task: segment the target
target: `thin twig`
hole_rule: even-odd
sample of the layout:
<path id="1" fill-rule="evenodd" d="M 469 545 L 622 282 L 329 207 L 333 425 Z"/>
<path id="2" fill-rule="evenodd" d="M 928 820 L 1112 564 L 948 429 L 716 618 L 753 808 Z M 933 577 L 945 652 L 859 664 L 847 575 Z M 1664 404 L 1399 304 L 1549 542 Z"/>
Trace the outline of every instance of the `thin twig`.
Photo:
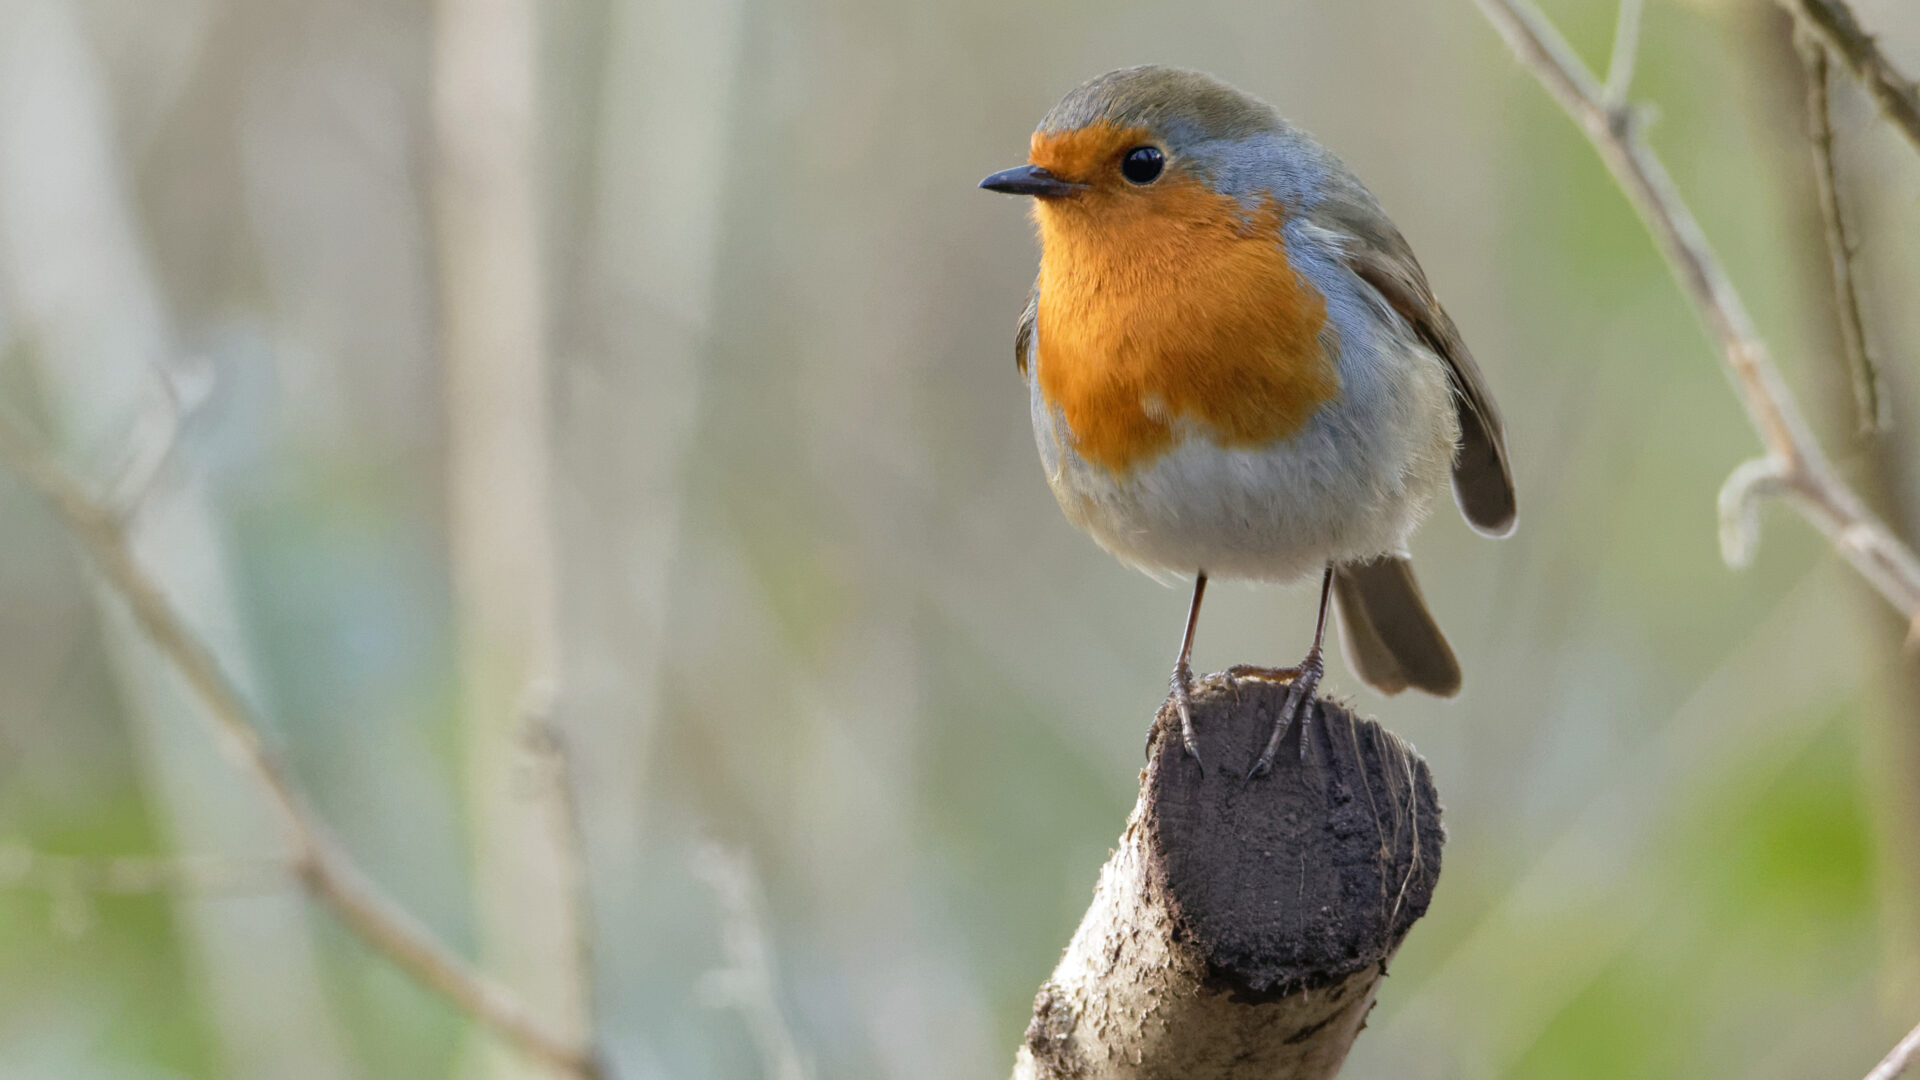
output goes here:
<path id="1" fill-rule="evenodd" d="M 22 889 L 56 894 L 77 893 L 124 896 L 158 893 L 188 893 L 240 895 L 270 893 L 291 886 L 293 867 L 283 859 L 179 855 L 125 855 L 101 857 L 54 855 L 15 843 L 0 845 L 0 889 Z"/>
<path id="2" fill-rule="evenodd" d="M 1857 246 L 1840 200 L 1829 96 L 1829 67 L 1827 47 L 1813 34 L 1803 29 L 1795 33 L 1795 42 L 1805 70 L 1808 131 L 1817 193 L 1823 217 L 1841 337 L 1855 399 L 1858 430 L 1867 436 L 1886 429 L 1885 407 L 1881 399 L 1879 369 L 1868 348 L 1863 316 L 1852 265 Z"/>
<path id="3" fill-rule="evenodd" d="M 216 896 L 265 896 L 293 887 L 292 867 L 283 859 L 212 856 L 169 856 L 135 855 L 103 857 L 50 855 L 17 843 L 0 844 L 0 890 L 20 890 L 41 893 L 49 900 L 52 928 L 70 939 L 84 936 L 94 923 L 96 902 L 99 897 L 156 894 Z"/>
<path id="4" fill-rule="evenodd" d="M 1920 560 L 1869 511 L 1860 497 L 1842 481 L 1816 441 L 1781 378 L 1741 298 L 1662 165 L 1636 132 L 1628 108 L 1608 108 L 1599 85 L 1557 32 L 1527 0 L 1475 0 L 1480 8 L 1525 65 L 1583 130 L 1642 219 L 1686 295 L 1690 298 L 1719 349 L 1740 401 L 1766 447 L 1779 493 L 1832 542 L 1836 550 L 1915 628 L 1920 630 Z"/>
<path id="5" fill-rule="evenodd" d="M 566 895 L 571 905 L 577 966 L 582 975 L 580 989 L 583 1013 L 591 1017 L 596 1010 L 592 972 L 596 938 L 587 872 L 585 825 L 577 789 L 572 748 L 555 716 L 558 691 L 551 680 L 541 678 L 526 689 L 519 707 L 523 719 L 522 742 L 539 767 L 540 797 L 548 800 L 557 819 L 554 839 L 556 856 L 566 880 Z"/>
<path id="6" fill-rule="evenodd" d="M 1916 1026 L 1900 1041 L 1876 1067 L 1867 1074 L 1864 1080 L 1893 1080 L 1904 1072 L 1916 1059 L 1920 1059 L 1920 1026 Z"/>
<path id="7" fill-rule="evenodd" d="M 702 994 L 712 1006 L 737 1010 L 745 1021 L 762 1056 L 762 1073 L 769 1080 L 808 1080 L 811 1072 L 778 1002 L 772 948 L 767 939 L 766 921 L 758 878 L 749 855 L 709 843 L 696 852 L 693 872 L 713 890 L 719 909 L 725 966 L 708 972 L 699 985 Z"/>
<path id="8" fill-rule="evenodd" d="M 1920 87 L 1894 67 L 1879 48 L 1873 36 L 1864 29 L 1844 0 L 1779 0 L 1800 26 L 1818 35 L 1847 65 L 1879 105 L 1886 118 L 1920 151 Z"/>
<path id="9" fill-rule="evenodd" d="M 1619 0 L 1616 29 L 1603 96 L 1609 108 L 1617 109 L 1627 101 L 1636 62 L 1644 0 Z"/>
<path id="10" fill-rule="evenodd" d="M 8 417 L 0 413 L 0 458 L 49 502 L 64 525 L 78 539 L 109 586 L 123 599 L 143 633 L 170 662 L 201 700 L 231 761 L 258 783 L 285 828 L 293 849 L 290 860 L 297 880 L 353 933 L 375 950 L 525 1054 L 587 1080 L 601 1080 L 608 1075 L 595 1050 L 553 1035 L 512 992 L 473 968 L 366 878 L 308 805 L 281 762 L 262 740 L 263 725 L 208 646 L 187 626 L 157 584 L 135 560 L 121 520 L 90 495 Z"/>
<path id="11" fill-rule="evenodd" d="M 130 520 L 159 483 L 174 455 L 185 419 L 183 403 L 166 369 L 156 364 L 147 368 L 157 386 L 159 402 L 141 411 L 126 442 L 126 458 L 103 503 L 123 520 Z M 150 435 L 145 433 L 146 428 L 154 428 Z"/>

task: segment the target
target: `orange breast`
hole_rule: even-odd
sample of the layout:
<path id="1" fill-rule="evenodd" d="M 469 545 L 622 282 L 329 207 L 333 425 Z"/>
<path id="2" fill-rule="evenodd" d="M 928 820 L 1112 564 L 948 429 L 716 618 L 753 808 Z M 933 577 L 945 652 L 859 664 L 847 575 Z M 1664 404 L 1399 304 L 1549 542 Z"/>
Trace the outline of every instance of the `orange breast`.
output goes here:
<path id="1" fill-rule="evenodd" d="M 1093 197 L 1035 202 L 1043 247 L 1038 315 L 1039 379 L 1044 400 L 1061 411 L 1082 458 L 1122 473 L 1145 464 L 1172 447 L 1184 420 L 1224 447 L 1256 447 L 1291 435 L 1340 390 L 1338 370 L 1321 336 L 1326 324 L 1325 299 L 1290 266 L 1280 241 L 1281 209 L 1271 201 L 1249 219 L 1237 201 L 1188 178 L 1171 176 L 1148 188 L 1087 193 Z"/>

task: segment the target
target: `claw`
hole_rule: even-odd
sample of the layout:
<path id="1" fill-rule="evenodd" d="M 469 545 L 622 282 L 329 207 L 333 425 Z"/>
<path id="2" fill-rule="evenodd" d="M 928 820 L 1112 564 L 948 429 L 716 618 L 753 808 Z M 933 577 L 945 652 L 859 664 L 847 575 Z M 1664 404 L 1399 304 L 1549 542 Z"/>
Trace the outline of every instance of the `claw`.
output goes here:
<path id="1" fill-rule="evenodd" d="M 1247 779 L 1251 780 L 1267 774 L 1288 731 L 1296 726 L 1300 728 L 1298 755 L 1304 761 L 1306 750 L 1305 728 L 1311 713 L 1313 695 L 1324 672 L 1324 664 L 1320 649 L 1316 646 L 1297 669 L 1286 699 L 1266 747 L 1247 775 Z"/>
<path id="2" fill-rule="evenodd" d="M 1187 754 L 1193 758 L 1204 774 L 1205 767 L 1197 748 L 1197 742 L 1191 715 L 1192 673 L 1188 664 L 1182 662 L 1176 665 L 1170 680 L 1172 693 L 1181 722 L 1181 738 Z"/>
<path id="3" fill-rule="evenodd" d="M 1171 691 L 1181 722 L 1181 736 L 1185 750 L 1195 761 L 1204 776 L 1205 767 L 1198 752 L 1192 720 L 1192 674 L 1189 662 L 1197 620 L 1208 577 L 1203 570 L 1196 573 L 1194 592 L 1190 604 L 1180 649 L 1170 679 Z"/>

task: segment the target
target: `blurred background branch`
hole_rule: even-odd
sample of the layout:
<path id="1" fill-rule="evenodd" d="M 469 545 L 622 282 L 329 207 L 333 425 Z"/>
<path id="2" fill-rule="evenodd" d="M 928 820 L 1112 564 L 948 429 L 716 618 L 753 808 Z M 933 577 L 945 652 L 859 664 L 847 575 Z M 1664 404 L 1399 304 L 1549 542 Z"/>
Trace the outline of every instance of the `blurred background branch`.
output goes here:
<path id="1" fill-rule="evenodd" d="M 768 939 L 764 895 L 749 855 L 710 842 L 694 852 L 692 871 L 712 892 L 720 914 L 723 963 L 704 975 L 697 989 L 708 1005 L 737 1013 L 759 1051 L 763 1080 L 808 1080 L 812 1073 L 781 1007 L 772 943 Z"/>
<path id="2" fill-rule="evenodd" d="M 368 881 L 310 810 L 282 763 L 265 745 L 260 721 L 207 645 L 191 630 L 133 556 L 123 524 L 35 446 L 10 418 L 0 413 L 0 459 L 43 496 L 84 549 L 110 589 L 124 601 L 141 631 L 178 671 L 198 697 L 235 766 L 252 776 L 281 821 L 293 849 L 291 861 L 298 879 L 357 936 L 526 1055 L 572 1076 L 595 1078 L 605 1075 L 593 1050 L 550 1032 L 508 991 L 477 972 Z"/>
<path id="3" fill-rule="evenodd" d="M 0 842 L 0 889 L 31 890 L 44 894 L 50 902 L 50 921 L 54 929 L 67 938 L 79 938 L 92 929 L 97 919 L 97 899 L 167 893 L 178 899 L 247 896 L 290 890 L 293 867 L 283 860 L 172 856 L 123 856 L 104 857 L 53 855 L 18 843 Z"/>
<path id="4" fill-rule="evenodd" d="M 1920 87 L 1902 74 L 1863 27 L 1845 0 L 1779 0 L 1802 26 L 1832 48 L 1845 62 L 1879 105 L 1888 121 L 1920 152 Z"/>
<path id="5" fill-rule="evenodd" d="M 210 857 L 125 855 L 110 857 L 52 855 L 15 843 L 0 843 L 0 888 L 31 888 L 58 894 L 71 893 L 130 894 L 172 891 L 222 893 L 246 893 L 288 888 L 292 882 L 295 866 L 283 860 Z"/>
<path id="6" fill-rule="evenodd" d="M 1881 394 L 1879 368 L 1870 350 L 1853 266 L 1857 245 L 1840 195 L 1829 91 L 1829 66 L 1827 48 L 1815 34 L 1804 30 L 1795 35 L 1795 43 L 1805 71 L 1808 137 L 1814 164 L 1815 189 L 1824 224 L 1843 356 L 1854 393 L 1858 432 L 1869 436 L 1885 429 L 1887 406 Z"/>
<path id="7" fill-rule="evenodd" d="M 1721 499 L 1723 550 L 1751 554 L 1755 544 L 1744 523 L 1755 521 L 1750 500 L 1774 492 L 1788 499 L 1920 634 L 1920 559 L 1877 518 L 1838 474 L 1813 436 L 1771 358 L 1741 298 L 1659 160 L 1640 138 L 1630 108 L 1608 106 L 1600 87 L 1551 24 L 1526 0 L 1475 0 L 1520 59 L 1579 124 L 1640 215 L 1719 346 L 1736 390 L 1769 452 L 1765 466 L 1743 465 L 1730 480 L 1739 486 Z M 1769 483 L 1752 482 L 1763 474 Z"/>
<path id="8" fill-rule="evenodd" d="M 1622 108 L 1628 99 L 1639 48 L 1645 0 L 1620 0 L 1617 10 L 1615 32 L 1610 53 L 1606 80 L 1602 91 L 1603 99 L 1611 108 Z"/>
<path id="9" fill-rule="evenodd" d="M 1865 1080 L 1891 1080 L 1904 1074 L 1916 1058 L 1920 1058 L 1920 1026 L 1916 1026 L 1900 1041 L 1876 1067 L 1867 1074 Z"/>
<path id="10" fill-rule="evenodd" d="M 447 411 L 448 524 L 468 792 L 472 807 L 482 956 L 567 1044 L 592 1045 L 593 1017 L 577 827 L 565 782 L 540 782 L 532 724 L 558 731 L 565 719 L 554 704 L 561 672 L 550 482 L 548 332 L 543 270 L 538 125 L 539 5 L 531 0 L 435 0 L 432 55 L 433 179 L 440 342 Z M 528 1062 L 495 1056 L 488 1064 L 491 1076 L 524 1076 Z M 548 1061 L 558 1072 L 578 1069 L 579 1062 Z"/>
<path id="11" fill-rule="evenodd" d="M 85 13 L 68 0 L 8 0 L 0 5 L 0 310 L 19 391 L 20 412 L 46 417 L 50 437 L 66 457 L 115 480 L 115 505 L 138 513 L 110 524 L 118 543 L 207 635 L 201 660 L 218 653 L 233 679 L 257 691 L 262 684 L 261 654 L 245 615 L 235 562 L 204 475 L 167 473 L 179 410 L 172 388 L 184 351 L 168 293 L 141 219 L 139 196 L 117 127 L 111 74 L 93 49 Z M 258 893 L 247 898 L 179 896 L 166 908 L 178 926 L 180 949 L 206 997 L 212 1058 L 234 1074 L 290 1080 L 344 1080 L 354 1074 L 344 1022 L 325 990 L 317 928 L 297 896 Z M 141 788 L 150 795 L 164 845 L 242 859 L 279 854 L 283 840 L 246 787 L 234 783 L 213 742 L 200 737 L 205 712 L 192 689 L 109 589 L 87 582 L 107 661 L 99 677 L 121 698 Z M 98 513 L 90 519 L 98 539 L 110 523 Z"/>

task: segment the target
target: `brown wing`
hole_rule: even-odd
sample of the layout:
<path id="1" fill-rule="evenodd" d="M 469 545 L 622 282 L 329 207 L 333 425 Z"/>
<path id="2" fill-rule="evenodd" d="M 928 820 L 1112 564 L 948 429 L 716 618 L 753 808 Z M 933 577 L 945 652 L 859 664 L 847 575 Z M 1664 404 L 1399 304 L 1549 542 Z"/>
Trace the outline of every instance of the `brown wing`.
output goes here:
<path id="1" fill-rule="evenodd" d="M 1449 367 L 1463 443 L 1453 464 L 1452 483 L 1456 501 L 1469 524 L 1484 535 L 1503 536 L 1512 532 L 1516 519 L 1515 490 L 1508 461 L 1502 420 L 1479 369 L 1449 316 L 1435 299 L 1407 242 L 1375 207 L 1372 212 L 1341 215 L 1337 223 L 1347 239 L 1345 258 L 1350 269 L 1379 295 Z"/>
<path id="2" fill-rule="evenodd" d="M 1018 323 L 1015 341 L 1015 356 L 1017 369 L 1024 374 L 1028 372 L 1030 351 L 1032 347 L 1034 331 L 1037 321 L 1038 285 L 1037 279 Z"/>

